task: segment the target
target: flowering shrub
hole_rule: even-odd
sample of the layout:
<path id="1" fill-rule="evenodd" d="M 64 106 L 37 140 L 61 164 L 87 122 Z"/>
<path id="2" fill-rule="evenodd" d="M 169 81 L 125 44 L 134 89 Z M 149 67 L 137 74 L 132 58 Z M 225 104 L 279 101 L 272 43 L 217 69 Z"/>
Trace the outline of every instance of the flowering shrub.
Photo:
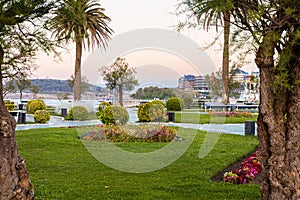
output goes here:
<path id="1" fill-rule="evenodd" d="M 254 180 L 257 175 L 262 171 L 262 166 L 260 162 L 258 160 L 256 154 L 252 154 L 246 159 L 242 162 L 238 169 L 235 170 L 231 172 L 226 172 L 224 175 L 224 182 L 228 182 L 238 184 L 244 184 L 249 183 L 249 182 Z"/>
<path id="2" fill-rule="evenodd" d="M 112 105 L 114 106 L 106 106 L 102 111 L 100 115 L 100 118 L 101 122 L 107 125 L 112 124 L 121 124 L 123 125 L 127 123 L 129 119 L 129 114 L 127 110 L 124 107 L 120 106 Z"/>
<path id="3" fill-rule="evenodd" d="M 139 126 L 117 126 L 113 125 L 100 125 L 94 130 L 87 133 L 80 137 L 82 140 L 102 142 L 102 141 L 121 142 L 171 142 L 176 136 L 176 130 L 165 126 L 145 126 L 147 125 Z"/>
<path id="4" fill-rule="evenodd" d="M 254 117 L 254 115 L 248 112 L 242 111 L 239 111 L 235 112 L 209 112 L 208 114 L 212 116 L 225 117 L 234 117 L 238 118 L 245 117 Z"/>
<path id="5" fill-rule="evenodd" d="M 36 111 L 35 111 L 34 115 L 34 119 L 35 123 L 45 123 L 49 121 L 50 119 L 50 115 L 48 111 L 46 110 L 38 110 Z"/>
<path id="6" fill-rule="evenodd" d="M 100 116 L 104 108 L 108 107 L 106 106 L 111 106 L 111 104 L 107 102 L 101 102 L 98 107 L 98 111 L 96 113 L 97 118 L 100 118 Z"/>
<path id="7" fill-rule="evenodd" d="M 44 110 L 46 109 L 46 105 L 43 100 L 37 99 L 38 100 L 33 100 L 28 102 L 27 104 L 29 105 L 28 108 L 28 112 L 29 114 L 33 114 L 36 112 L 34 111 L 40 110 Z"/>
<path id="8" fill-rule="evenodd" d="M 148 122 L 152 121 L 159 122 L 165 121 L 164 117 L 165 111 L 165 106 L 163 102 L 158 100 L 155 100 L 147 103 L 143 103 L 143 104 L 139 106 L 137 114 L 140 122 Z"/>

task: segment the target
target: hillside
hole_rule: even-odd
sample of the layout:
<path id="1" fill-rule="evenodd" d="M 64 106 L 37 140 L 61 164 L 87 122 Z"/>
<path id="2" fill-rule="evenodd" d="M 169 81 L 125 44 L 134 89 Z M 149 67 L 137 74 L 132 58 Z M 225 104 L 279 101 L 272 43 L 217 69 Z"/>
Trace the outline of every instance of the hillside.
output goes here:
<path id="1" fill-rule="evenodd" d="M 38 86 L 40 90 L 39 91 L 40 94 L 48 94 L 67 93 L 71 93 L 73 92 L 73 88 L 69 86 L 68 81 L 68 80 L 47 79 L 46 79 L 32 79 L 31 82 L 32 85 L 34 85 Z M 88 83 L 82 83 L 84 84 L 83 87 L 85 88 L 85 92 L 101 92 L 102 90 L 102 88 L 98 86 L 93 85 Z"/>

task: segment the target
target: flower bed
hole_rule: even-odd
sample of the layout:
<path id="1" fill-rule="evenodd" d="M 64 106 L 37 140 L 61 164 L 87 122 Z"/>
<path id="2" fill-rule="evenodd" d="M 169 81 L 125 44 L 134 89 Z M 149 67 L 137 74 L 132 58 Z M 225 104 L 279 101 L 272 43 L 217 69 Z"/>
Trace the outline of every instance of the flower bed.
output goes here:
<path id="1" fill-rule="evenodd" d="M 90 141 L 94 141 L 101 142 L 105 141 L 116 142 L 170 142 L 174 139 L 176 141 L 180 141 L 183 140 L 176 135 L 176 129 L 160 125 L 156 126 L 149 126 L 145 125 L 141 126 L 126 126 L 104 125 L 98 125 L 94 130 L 87 133 L 80 137 L 80 139 Z"/>
<path id="2" fill-rule="evenodd" d="M 250 182 L 253 181 L 262 170 L 262 166 L 260 162 L 259 162 L 255 153 L 251 155 L 241 163 L 238 169 L 228 172 L 227 171 L 224 175 L 224 182 L 228 182 L 238 184 L 245 184 Z"/>
<path id="3" fill-rule="evenodd" d="M 223 117 L 234 117 L 238 118 L 247 117 L 253 117 L 255 116 L 251 113 L 243 111 L 239 111 L 241 112 L 209 112 L 208 114 L 212 116 Z"/>

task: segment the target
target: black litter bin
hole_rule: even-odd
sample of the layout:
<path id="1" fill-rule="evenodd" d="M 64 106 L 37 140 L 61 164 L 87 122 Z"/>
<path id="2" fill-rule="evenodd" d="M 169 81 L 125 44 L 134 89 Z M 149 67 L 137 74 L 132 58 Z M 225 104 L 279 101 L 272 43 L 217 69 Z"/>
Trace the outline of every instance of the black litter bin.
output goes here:
<path id="1" fill-rule="evenodd" d="M 23 104 L 19 104 L 18 106 L 19 110 L 23 110 Z"/>
<path id="2" fill-rule="evenodd" d="M 168 112 L 168 122 L 174 122 L 175 120 L 175 113 L 173 112 Z"/>
<path id="3" fill-rule="evenodd" d="M 255 135 L 255 122 L 253 121 L 246 121 L 245 124 L 245 135 Z"/>
<path id="4" fill-rule="evenodd" d="M 61 116 L 64 117 L 67 115 L 67 108 L 62 108 L 61 111 Z"/>
<path id="5" fill-rule="evenodd" d="M 19 112 L 18 114 L 18 118 L 17 122 L 20 124 L 26 124 L 26 113 L 24 112 Z"/>

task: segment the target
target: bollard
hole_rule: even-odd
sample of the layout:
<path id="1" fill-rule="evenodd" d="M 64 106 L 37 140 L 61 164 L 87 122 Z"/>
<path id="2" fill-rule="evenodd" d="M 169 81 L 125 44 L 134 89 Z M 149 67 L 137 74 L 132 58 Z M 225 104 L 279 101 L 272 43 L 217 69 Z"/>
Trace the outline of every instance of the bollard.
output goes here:
<path id="1" fill-rule="evenodd" d="M 19 112 L 18 114 L 18 118 L 17 122 L 20 124 L 26 124 L 26 113 L 24 112 Z"/>
<path id="2" fill-rule="evenodd" d="M 23 104 L 19 104 L 18 106 L 19 110 L 23 110 Z"/>
<path id="3" fill-rule="evenodd" d="M 245 135 L 247 136 L 248 135 L 252 135 L 250 136 L 255 135 L 255 122 L 253 121 L 246 121 L 245 124 Z"/>
<path id="4" fill-rule="evenodd" d="M 64 117 L 67 115 L 67 108 L 62 108 L 61 111 L 61 116 Z"/>
<path id="5" fill-rule="evenodd" d="M 175 113 L 173 112 L 168 112 L 168 122 L 174 122 L 175 120 Z"/>

